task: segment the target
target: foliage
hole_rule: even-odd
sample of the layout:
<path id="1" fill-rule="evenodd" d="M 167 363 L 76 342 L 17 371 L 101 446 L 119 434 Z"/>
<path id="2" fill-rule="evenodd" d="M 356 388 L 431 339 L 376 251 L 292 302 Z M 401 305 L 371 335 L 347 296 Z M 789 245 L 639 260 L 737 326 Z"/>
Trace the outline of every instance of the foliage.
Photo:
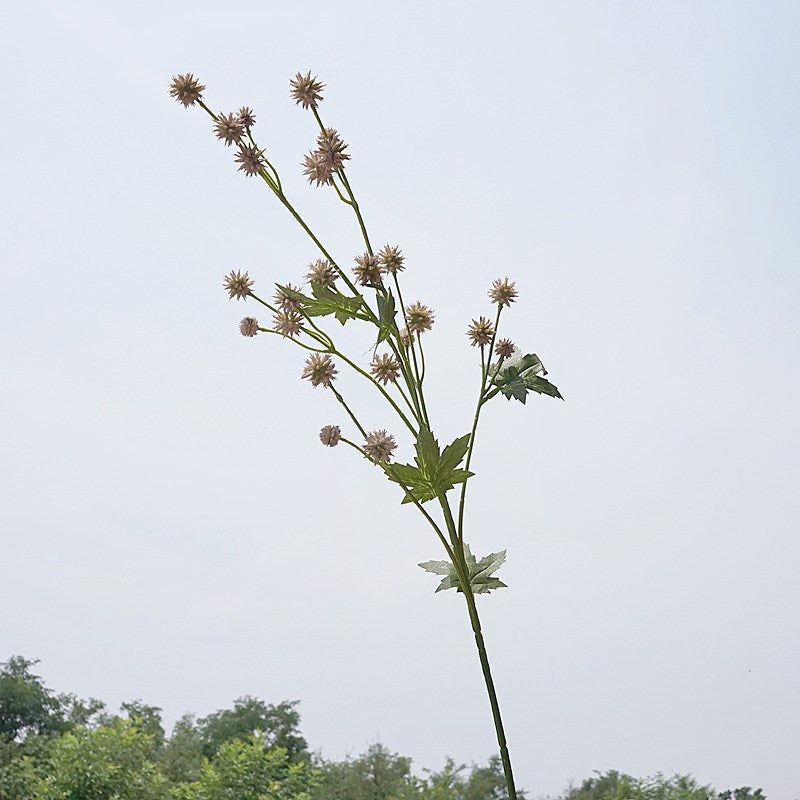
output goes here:
<path id="1" fill-rule="evenodd" d="M 471 552 L 469 545 L 465 543 L 464 550 L 464 556 L 469 576 L 469 583 L 474 594 L 489 593 L 492 589 L 506 588 L 506 584 L 492 576 L 504 562 L 506 557 L 506 550 L 487 555 L 479 561 Z M 419 563 L 419 566 L 431 573 L 445 576 L 438 586 L 436 592 L 454 588 L 459 592 L 463 591 L 460 580 L 454 565 L 449 560 L 436 560 Z"/>

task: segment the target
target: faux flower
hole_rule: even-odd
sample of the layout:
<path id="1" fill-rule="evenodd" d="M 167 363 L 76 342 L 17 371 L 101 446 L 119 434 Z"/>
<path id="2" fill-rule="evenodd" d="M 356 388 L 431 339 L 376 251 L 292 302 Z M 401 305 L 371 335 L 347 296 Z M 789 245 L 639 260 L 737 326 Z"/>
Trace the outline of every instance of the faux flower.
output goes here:
<path id="1" fill-rule="evenodd" d="M 471 341 L 471 346 L 484 346 L 490 344 L 495 332 L 494 327 L 491 321 L 482 316 L 477 320 L 473 320 L 468 329 L 467 334 Z"/>
<path id="2" fill-rule="evenodd" d="M 323 99 L 321 92 L 325 85 L 317 80 L 316 76 L 312 77 L 310 70 L 304 77 L 299 71 L 294 79 L 290 79 L 291 95 L 294 100 L 304 108 L 310 107 L 317 108 L 317 103 Z"/>
<path id="3" fill-rule="evenodd" d="M 274 316 L 273 325 L 275 330 L 285 336 L 294 337 L 302 331 L 303 327 L 303 318 L 300 314 L 293 310 L 285 310 Z"/>
<path id="4" fill-rule="evenodd" d="M 382 281 L 381 276 L 381 269 L 376 256 L 365 252 L 363 255 L 355 258 L 356 266 L 353 270 L 360 285 L 371 286 L 381 285 Z"/>
<path id="5" fill-rule="evenodd" d="M 507 359 L 515 352 L 515 345 L 508 339 L 502 339 L 497 341 L 494 349 L 497 356 Z"/>
<path id="6" fill-rule="evenodd" d="M 502 280 L 498 278 L 493 281 L 492 286 L 488 293 L 492 303 L 495 303 L 501 306 L 509 306 L 517 298 L 518 294 L 515 288 L 515 284 L 506 277 Z"/>
<path id="7" fill-rule="evenodd" d="M 396 449 L 396 444 L 395 439 L 384 430 L 378 430 L 367 433 L 365 444 L 363 449 L 369 458 L 376 463 L 387 463 L 390 461 L 392 452 Z"/>
<path id="8" fill-rule="evenodd" d="M 242 274 L 238 271 L 231 271 L 224 279 L 224 288 L 228 291 L 230 299 L 244 299 L 251 294 L 250 287 L 254 285 L 254 281 L 250 279 L 247 272 Z"/>
<path id="9" fill-rule="evenodd" d="M 246 337 L 254 337 L 258 332 L 258 319 L 251 317 L 246 317 L 241 320 L 239 325 L 241 334 Z"/>
<path id="10" fill-rule="evenodd" d="M 390 247 L 387 243 L 379 252 L 378 257 L 379 263 L 383 271 L 387 273 L 394 274 L 404 270 L 404 257 L 397 246 Z"/>
<path id="11" fill-rule="evenodd" d="M 241 143 L 237 152 L 233 158 L 239 165 L 238 170 L 245 172 L 246 175 L 251 176 L 258 174 L 263 166 L 260 152 L 255 146 Z"/>
<path id="12" fill-rule="evenodd" d="M 229 114 L 220 114 L 214 124 L 215 134 L 221 140 L 228 146 L 234 143 L 240 143 L 245 131 L 242 123 L 237 115 L 231 113 Z"/>
<path id="13" fill-rule="evenodd" d="M 324 446 L 333 447 L 339 443 L 341 436 L 341 431 L 339 426 L 333 425 L 326 425 L 320 430 L 319 437 Z"/>
<path id="14" fill-rule="evenodd" d="M 428 307 L 418 302 L 407 307 L 406 312 L 407 325 L 410 332 L 420 334 L 425 331 L 430 330 L 434 321 L 434 312 Z"/>
<path id="15" fill-rule="evenodd" d="M 393 355 L 389 354 L 383 354 L 380 356 L 375 356 L 370 366 L 370 372 L 376 379 L 386 385 L 390 382 L 395 383 L 400 373 L 400 365 Z"/>
<path id="16" fill-rule="evenodd" d="M 173 77 L 169 93 L 172 96 L 186 107 L 193 104 L 202 98 L 202 93 L 206 87 L 198 82 L 191 73 L 187 73 Z"/>
<path id="17" fill-rule="evenodd" d="M 313 353 L 306 361 L 301 377 L 309 379 L 313 387 L 321 385 L 329 389 L 338 372 L 329 354 L 323 354 Z"/>
<path id="18" fill-rule="evenodd" d="M 334 283 L 337 276 L 337 273 L 332 264 L 326 259 L 318 259 L 309 265 L 309 270 L 306 274 L 306 279 L 311 283 L 317 283 L 326 288 L 330 289 L 334 288 Z"/>

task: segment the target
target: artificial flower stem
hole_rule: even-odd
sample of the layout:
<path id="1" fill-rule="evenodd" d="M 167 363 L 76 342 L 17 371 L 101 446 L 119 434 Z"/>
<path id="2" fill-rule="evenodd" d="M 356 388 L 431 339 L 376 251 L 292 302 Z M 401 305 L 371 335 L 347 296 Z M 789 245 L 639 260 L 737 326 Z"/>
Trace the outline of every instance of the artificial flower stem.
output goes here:
<path id="1" fill-rule="evenodd" d="M 339 392 L 331 386 L 331 388 L 337 400 L 343 407 L 363 437 L 366 439 L 366 432 Z M 341 441 L 346 441 L 360 451 L 363 455 L 367 456 L 359 447 L 344 439 Z"/>

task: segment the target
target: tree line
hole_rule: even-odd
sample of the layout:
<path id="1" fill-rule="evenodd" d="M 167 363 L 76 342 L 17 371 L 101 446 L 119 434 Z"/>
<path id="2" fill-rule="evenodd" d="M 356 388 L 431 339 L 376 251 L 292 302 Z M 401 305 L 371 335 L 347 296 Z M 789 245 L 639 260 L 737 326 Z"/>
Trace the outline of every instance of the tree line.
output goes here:
<path id="1" fill-rule="evenodd" d="M 34 671 L 38 661 L 15 655 L 0 665 L 0 800 L 508 800 L 500 757 L 491 757 L 485 765 L 461 765 L 449 758 L 441 770 L 424 770 L 422 776 L 413 774 L 410 759 L 392 752 L 381 744 L 373 744 L 360 756 L 335 762 L 312 752 L 301 732 L 297 701 L 271 704 L 247 695 L 236 700 L 232 707 L 198 718 L 188 713 L 179 719 L 168 737 L 163 727 L 160 709 L 137 700 L 123 703 L 118 714 L 111 714 L 100 700 L 51 691 Z M 562 793 L 560 800 L 766 800 L 760 789 L 745 787 L 718 792 L 688 776 L 637 778 L 613 771 L 591 777 Z"/>

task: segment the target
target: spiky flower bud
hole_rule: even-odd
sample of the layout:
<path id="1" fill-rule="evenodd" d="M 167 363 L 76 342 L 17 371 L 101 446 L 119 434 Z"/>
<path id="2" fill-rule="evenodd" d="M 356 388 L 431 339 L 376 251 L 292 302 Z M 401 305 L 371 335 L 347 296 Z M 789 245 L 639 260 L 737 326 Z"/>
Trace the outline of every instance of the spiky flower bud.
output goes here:
<path id="1" fill-rule="evenodd" d="M 408 328 L 404 326 L 404 327 L 399 330 L 399 335 L 401 345 L 406 348 L 410 346 L 412 341 L 412 335 Z"/>
<path id="2" fill-rule="evenodd" d="M 238 170 L 245 172 L 246 175 L 251 176 L 257 175 L 261 170 L 263 165 L 261 153 L 255 146 L 240 143 L 239 148 L 233 159 L 239 164 Z"/>
<path id="3" fill-rule="evenodd" d="M 338 372 L 329 354 L 313 353 L 306 361 L 304 369 L 301 376 L 304 379 L 309 379 L 314 387 L 321 385 L 327 388 L 331 387 L 333 381 Z"/>
<path id="4" fill-rule="evenodd" d="M 347 145 L 342 139 L 336 130 L 332 128 L 327 128 L 323 131 L 321 131 L 317 138 L 318 148 L 316 152 L 331 170 L 332 172 L 343 167 L 344 161 L 350 159 L 350 155 L 343 152 L 347 149 Z"/>
<path id="5" fill-rule="evenodd" d="M 274 302 L 285 312 L 291 311 L 296 312 L 300 310 L 302 306 L 301 301 L 292 297 L 282 289 L 279 286 L 274 295 Z M 285 288 L 290 292 L 295 291 L 299 291 L 298 287 L 294 287 L 291 283 L 287 283 Z"/>
<path id="6" fill-rule="evenodd" d="M 434 321 L 434 312 L 428 307 L 418 302 L 407 307 L 406 312 L 407 325 L 410 332 L 420 334 L 425 331 L 430 330 Z"/>
<path id="7" fill-rule="evenodd" d="M 395 383 L 400 373 L 400 365 L 393 355 L 387 354 L 383 354 L 380 356 L 375 356 L 370 366 L 370 372 L 376 379 L 386 385 L 390 382 Z"/>
<path id="8" fill-rule="evenodd" d="M 500 339 L 495 345 L 495 354 L 502 358 L 506 359 L 512 356 L 515 350 L 515 345 L 508 339 Z"/>
<path id="9" fill-rule="evenodd" d="M 173 77 L 169 94 L 186 107 L 192 105 L 202 98 L 202 93 L 206 87 L 198 82 L 191 73 L 187 73 Z"/>
<path id="10" fill-rule="evenodd" d="M 501 306 L 509 306 L 518 297 L 518 292 L 516 291 L 514 282 L 510 282 L 507 276 L 503 279 L 494 279 L 492 286 L 488 293 L 492 303 L 495 303 Z"/>
<path id="11" fill-rule="evenodd" d="M 308 179 L 309 183 L 315 182 L 317 186 L 324 185 L 330 185 L 332 178 L 332 167 L 326 160 L 324 156 L 317 151 L 312 151 L 304 157 L 303 172 Z"/>
<path id="12" fill-rule="evenodd" d="M 306 274 L 306 279 L 311 283 L 316 283 L 326 288 L 330 289 L 334 288 L 334 284 L 337 277 L 337 273 L 331 263 L 326 259 L 318 259 L 309 265 L 309 270 Z"/>
<path id="13" fill-rule="evenodd" d="M 365 441 L 364 450 L 367 456 L 375 463 L 389 463 L 392 453 L 397 446 L 394 438 L 384 430 L 379 430 L 368 433 Z"/>
<path id="14" fill-rule="evenodd" d="M 275 330 L 285 336 L 293 337 L 299 334 L 303 329 L 303 317 L 295 311 L 291 310 L 285 310 L 274 316 L 273 321 L 273 325 Z"/>
<path id="15" fill-rule="evenodd" d="M 218 139 L 223 140 L 227 147 L 234 143 L 239 144 L 244 134 L 244 127 L 238 116 L 233 113 L 228 114 L 219 114 L 214 124 L 215 133 Z"/>
<path id="16" fill-rule="evenodd" d="M 477 320 L 473 320 L 468 329 L 467 334 L 471 341 L 471 346 L 484 346 L 490 344 L 495 332 L 494 327 L 491 321 L 482 316 Z"/>
<path id="17" fill-rule="evenodd" d="M 366 286 L 377 286 L 382 285 L 381 269 L 376 256 L 365 252 L 363 255 L 355 258 L 357 266 L 352 269 L 357 278 L 359 284 Z"/>
<path id="18" fill-rule="evenodd" d="M 241 320 L 239 325 L 241 334 L 246 337 L 254 337 L 258 332 L 258 319 L 251 317 L 246 317 Z"/>
<path id="19" fill-rule="evenodd" d="M 383 271 L 387 273 L 394 274 L 404 270 L 404 257 L 397 246 L 390 247 L 388 244 L 378 252 L 379 263 Z"/>
<path id="20" fill-rule="evenodd" d="M 231 271 L 224 279 L 223 287 L 228 291 L 230 299 L 245 299 L 251 294 L 250 287 L 254 285 L 254 281 L 250 279 L 247 272 L 241 273 L 238 271 Z"/>
<path id="21" fill-rule="evenodd" d="M 316 76 L 312 77 L 310 70 L 304 77 L 299 71 L 294 79 L 290 79 L 291 95 L 294 100 L 304 108 L 310 107 L 317 108 L 317 103 L 323 99 L 321 92 L 325 85 L 317 80 Z"/>
<path id="22" fill-rule="evenodd" d="M 341 436 L 341 431 L 339 426 L 333 425 L 325 425 L 320 431 L 319 437 L 323 445 L 330 447 L 335 447 L 339 443 Z"/>
<path id="23" fill-rule="evenodd" d="M 237 117 L 242 126 L 247 130 L 255 125 L 255 113 L 248 107 L 241 107 L 237 113 Z"/>

